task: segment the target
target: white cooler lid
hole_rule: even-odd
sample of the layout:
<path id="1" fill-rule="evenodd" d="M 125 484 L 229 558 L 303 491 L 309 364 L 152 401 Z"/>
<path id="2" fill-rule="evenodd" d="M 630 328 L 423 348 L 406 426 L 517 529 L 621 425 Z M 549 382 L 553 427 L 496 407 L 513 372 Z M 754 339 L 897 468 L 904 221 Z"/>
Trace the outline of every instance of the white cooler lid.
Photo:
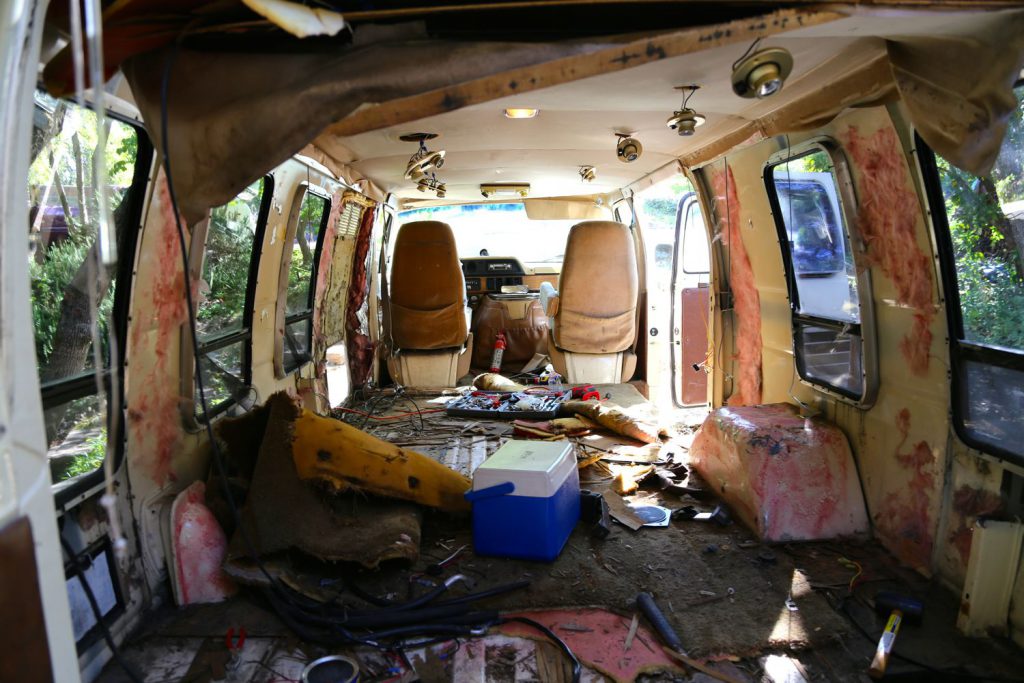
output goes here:
<path id="1" fill-rule="evenodd" d="M 476 469 L 473 475 L 473 491 L 480 490 L 508 482 L 516 484 L 512 495 L 531 497 L 551 497 L 561 486 L 576 467 L 576 460 L 573 454 L 572 444 L 566 441 L 550 442 L 527 440 L 509 440 Z"/>

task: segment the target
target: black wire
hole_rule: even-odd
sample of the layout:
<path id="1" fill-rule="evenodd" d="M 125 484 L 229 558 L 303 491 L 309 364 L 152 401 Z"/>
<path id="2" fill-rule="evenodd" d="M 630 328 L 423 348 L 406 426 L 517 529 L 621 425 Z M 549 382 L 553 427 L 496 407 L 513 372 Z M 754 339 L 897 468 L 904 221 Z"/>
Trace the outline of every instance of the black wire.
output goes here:
<path id="1" fill-rule="evenodd" d="M 516 622 L 525 624 L 541 632 L 551 640 L 566 656 L 570 660 L 572 668 L 572 683 L 579 683 L 581 677 L 582 669 L 580 662 L 572 651 L 564 641 L 550 629 L 544 625 L 527 617 L 514 616 L 501 618 L 498 623 L 505 623 Z"/>
<path id="2" fill-rule="evenodd" d="M 190 282 L 189 257 L 174 184 L 169 154 L 168 131 L 168 94 L 172 68 L 179 48 L 179 42 L 174 42 L 166 60 L 160 91 L 161 118 L 160 128 L 164 170 L 176 225 L 183 269 L 183 283 L 188 314 L 190 339 L 192 344 L 196 387 L 199 393 L 202 421 L 210 443 L 212 461 L 223 484 L 222 489 L 232 515 L 250 558 L 275 590 L 282 592 L 280 584 L 267 570 L 244 525 L 230 486 L 219 443 L 214 434 L 208 408 L 203 381 L 195 311 Z"/>
<path id="3" fill-rule="evenodd" d="M 755 48 L 761 41 L 763 37 L 757 37 L 751 44 L 747 49 L 738 59 L 733 62 L 731 69 L 735 70 L 737 65 L 747 57 Z"/>
<path id="4" fill-rule="evenodd" d="M 143 677 L 129 664 L 116 644 L 102 613 L 85 573 L 89 565 L 82 565 L 82 556 L 75 553 L 68 542 L 63 536 L 59 535 L 60 542 L 71 563 L 74 573 L 79 579 L 96 622 L 107 645 L 114 659 L 133 683 L 143 683 Z"/>

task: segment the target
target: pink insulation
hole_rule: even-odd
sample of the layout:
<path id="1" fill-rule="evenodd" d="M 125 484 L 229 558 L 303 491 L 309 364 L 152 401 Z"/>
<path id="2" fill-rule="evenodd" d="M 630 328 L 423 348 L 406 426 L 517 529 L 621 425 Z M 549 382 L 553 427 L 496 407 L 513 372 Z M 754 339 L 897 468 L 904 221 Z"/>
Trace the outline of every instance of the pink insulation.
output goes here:
<path id="1" fill-rule="evenodd" d="M 199 603 L 219 602 L 234 594 L 238 589 L 222 569 L 227 550 L 227 538 L 213 515 L 205 503 L 205 483 L 196 481 L 178 495 L 173 504 L 171 514 L 174 575 L 179 605 Z"/>
<path id="2" fill-rule="evenodd" d="M 337 233 L 337 222 L 344 206 L 340 192 L 335 192 L 332 198 L 327 226 L 322 239 L 322 250 L 314 290 L 314 305 L 320 309 L 312 317 L 312 340 L 315 351 L 314 356 L 317 360 L 316 371 L 319 392 L 326 395 L 326 358 L 322 352 L 327 348 L 323 330 L 323 315 L 335 315 L 337 312 L 324 310 L 321 306 L 326 300 L 326 295 L 334 272 L 334 252 Z"/>
<path id="3" fill-rule="evenodd" d="M 806 419 L 799 416 L 790 404 L 769 404 L 754 406 L 720 408 L 706 418 L 690 449 L 692 465 L 713 490 L 719 494 L 741 520 L 767 541 L 815 540 L 866 534 L 869 528 L 863 495 L 850 447 L 844 434 L 835 426 L 816 418 Z"/>
<path id="4" fill-rule="evenodd" d="M 915 375 L 925 375 L 928 370 L 932 335 L 929 328 L 934 317 L 932 262 L 918 244 L 916 234 L 921 208 L 916 194 L 913 190 L 902 148 L 892 127 L 884 127 L 867 137 L 861 136 L 856 126 L 850 126 L 843 137 L 846 149 L 858 170 L 859 205 L 858 210 L 858 230 L 867 247 L 867 255 L 872 266 L 879 268 L 895 285 L 898 304 L 911 307 L 915 312 L 914 322 L 901 341 L 900 350 L 908 366 Z"/>
<path id="5" fill-rule="evenodd" d="M 368 379 L 372 368 L 374 346 L 368 334 L 368 324 L 365 318 L 368 311 L 365 307 L 369 290 L 369 282 L 367 268 L 375 212 L 369 208 L 363 212 L 358 235 L 348 293 L 348 302 L 346 308 L 346 338 L 352 385 L 357 388 L 363 386 Z M 364 317 L 359 316 L 362 311 Z"/>
<path id="6" fill-rule="evenodd" d="M 926 441 L 919 441 L 906 451 L 904 449 L 909 437 L 911 417 L 909 410 L 904 408 L 896 416 L 896 426 L 902 435 L 895 454 L 896 461 L 909 477 L 884 497 L 874 517 L 876 533 L 883 542 L 899 559 L 915 569 L 927 571 L 930 566 L 933 546 L 933 521 L 930 513 L 932 498 L 936 485 L 936 463 L 933 451 Z"/>
<path id="7" fill-rule="evenodd" d="M 133 379 L 132 386 L 140 389 L 128 397 L 127 426 L 136 445 L 131 452 L 132 463 L 148 474 L 157 485 L 163 486 L 175 479 L 171 462 L 182 435 L 181 403 L 177 386 L 179 355 L 167 353 L 172 340 L 179 336 L 187 314 L 179 236 L 166 180 L 162 177 L 157 186 L 157 200 L 160 219 L 148 227 L 146 245 L 152 238 L 156 243 L 156 254 L 150 263 L 154 264 L 153 277 L 137 288 L 137 296 L 149 297 L 137 308 L 148 312 L 149 320 L 132 319 L 130 344 L 134 356 L 141 357 L 151 350 L 154 360 L 151 366 L 139 365 L 147 375 L 140 381 Z M 182 219 L 182 229 L 189 230 Z"/>
<path id="8" fill-rule="evenodd" d="M 740 231 L 740 204 L 731 167 L 726 167 L 726 172 L 715 170 L 710 174 L 710 183 L 714 196 L 722 244 L 728 259 L 728 274 L 735 312 L 735 355 L 736 367 L 733 374 L 737 378 L 736 385 L 728 401 L 730 406 L 754 405 L 760 403 L 762 394 L 762 345 L 760 300 L 750 259 Z"/>

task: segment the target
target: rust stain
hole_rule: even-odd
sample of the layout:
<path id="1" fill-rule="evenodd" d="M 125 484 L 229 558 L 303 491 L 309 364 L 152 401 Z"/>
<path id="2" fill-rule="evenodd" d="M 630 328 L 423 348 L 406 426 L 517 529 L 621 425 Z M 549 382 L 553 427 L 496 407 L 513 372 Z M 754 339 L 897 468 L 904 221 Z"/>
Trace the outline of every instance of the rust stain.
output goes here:
<path id="1" fill-rule="evenodd" d="M 722 244 L 726 249 L 729 260 L 730 286 L 732 290 L 736 317 L 736 365 L 737 387 L 727 402 L 732 406 L 760 404 L 762 395 L 762 349 L 760 301 L 749 256 L 740 232 L 740 203 L 731 167 L 727 167 L 725 172 L 717 170 L 712 171 L 710 182 L 721 228 Z"/>
<path id="2" fill-rule="evenodd" d="M 847 151 L 859 169 L 860 200 L 857 223 L 860 234 L 866 245 L 869 262 L 880 269 L 894 284 L 899 304 L 913 308 L 916 312 L 911 328 L 900 341 L 900 350 L 911 372 L 919 377 L 928 371 L 932 338 L 930 327 L 934 317 L 932 264 L 930 258 L 917 243 L 916 228 L 921 211 L 917 196 L 912 190 L 901 146 L 893 129 L 885 127 L 866 137 L 861 135 L 856 126 L 850 126 L 842 137 Z"/>
<path id="3" fill-rule="evenodd" d="M 971 528 L 975 520 L 980 516 L 991 515 L 1002 511 L 1003 503 L 999 494 L 988 490 L 963 485 L 954 492 L 952 504 L 952 508 L 956 521 L 956 527 L 949 533 L 949 542 L 956 549 L 965 570 L 970 555 L 972 536 Z"/>
<path id="4" fill-rule="evenodd" d="M 901 560 L 918 569 L 928 570 L 934 542 L 930 511 L 932 496 L 935 490 L 935 459 L 931 448 L 925 440 L 917 441 L 906 453 L 903 449 L 909 438 L 911 415 L 907 408 L 903 408 L 895 416 L 895 425 L 903 437 L 895 449 L 895 458 L 903 470 L 909 473 L 908 478 L 892 482 L 892 490 L 884 498 L 875 519 L 879 534 L 890 548 Z"/>

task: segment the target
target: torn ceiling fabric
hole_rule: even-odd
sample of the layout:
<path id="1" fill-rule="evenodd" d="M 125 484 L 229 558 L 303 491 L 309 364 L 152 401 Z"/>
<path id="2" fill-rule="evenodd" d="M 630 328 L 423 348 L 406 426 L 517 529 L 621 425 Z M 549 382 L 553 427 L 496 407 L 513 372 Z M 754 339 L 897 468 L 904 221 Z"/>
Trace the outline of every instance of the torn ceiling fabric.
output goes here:
<path id="1" fill-rule="evenodd" d="M 368 25 L 358 27 L 354 43 L 314 53 L 203 51 L 193 48 L 166 48 L 129 58 L 123 68 L 154 143 L 160 150 L 161 85 L 167 61 L 173 58 L 166 106 L 169 134 L 169 154 L 182 211 L 190 221 L 203 216 L 209 207 L 223 204 L 266 171 L 316 140 L 325 162 L 348 182 L 362 182 L 361 191 L 379 199 L 389 184 L 368 169 L 357 171 L 363 159 L 345 156 L 345 138 L 322 132 L 353 115 L 364 118 L 375 106 L 429 93 L 447 94 L 442 103 L 449 113 L 465 107 L 456 87 L 471 83 L 487 97 L 500 98 L 506 86 L 503 73 L 598 53 L 623 44 L 617 37 L 553 43 L 461 42 L 426 39 L 419 24 L 384 27 Z M 822 37 L 850 31 L 872 18 L 855 41 L 814 67 L 820 78 L 799 79 L 788 91 L 808 89 L 804 95 L 782 107 L 743 121 L 740 101 L 733 112 L 723 110 L 736 124 L 705 140 L 703 146 L 679 157 L 686 166 L 695 166 L 745 141 L 818 127 L 848 107 L 883 104 L 901 97 L 912 124 L 935 150 L 961 169 L 980 173 L 989 169 L 1005 132 L 1005 121 L 1014 102 L 1010 88 L 1020 71 L 1024 46 L 1024 11 L 970 13 L 943 32 L 908 36 L 895 35 L 899 22 L 888 28 L 866 13 L 794 32 L 793 36 L 817 30 Z M 570 73 L 549 88 L 553 91 L 582 76 Z M 621 65 L 606 64 L 607 72 L 621 70 Z M 415 116 L 406 128 L 415 131 Z"/>
<path id="2" fill-rule="evenodd" d="M 1024 12 L 1014 11 L 986 14 L 984 30 L 973 36 L 894 38 L 888 41 L 888 53 L 896 84 L 908 111 L 911 123 L 932 149 L 956 166 L 975 175 L 987 175 L 998 157 L 1010 115 L 1018 104 L 1012 90 L 1024 67 Z M 977 35 L 986 36 L 980 41 Z"/>
<path id="3" fill-rule="evenodd" d="M 320 131 L 365 104 L 383 102 L 485 77 L 490 74 L 603 48 L 607 44 L 583 43 L 534 44 L 504 43 L 456 43 L 424 40 L 354 45 L 329 54 L 263 54 L 217 53 L 169 48 L 130 59 L 123 67 L 155 147 L 164 148 L 160 135 L 162 78 L 168 61 L 173 59 L 167 96 L 168 150 L 181 210 L 190 221 L 204 215 L 208 208 L 226 203 L 250 183 L 312 141 Z"/>

